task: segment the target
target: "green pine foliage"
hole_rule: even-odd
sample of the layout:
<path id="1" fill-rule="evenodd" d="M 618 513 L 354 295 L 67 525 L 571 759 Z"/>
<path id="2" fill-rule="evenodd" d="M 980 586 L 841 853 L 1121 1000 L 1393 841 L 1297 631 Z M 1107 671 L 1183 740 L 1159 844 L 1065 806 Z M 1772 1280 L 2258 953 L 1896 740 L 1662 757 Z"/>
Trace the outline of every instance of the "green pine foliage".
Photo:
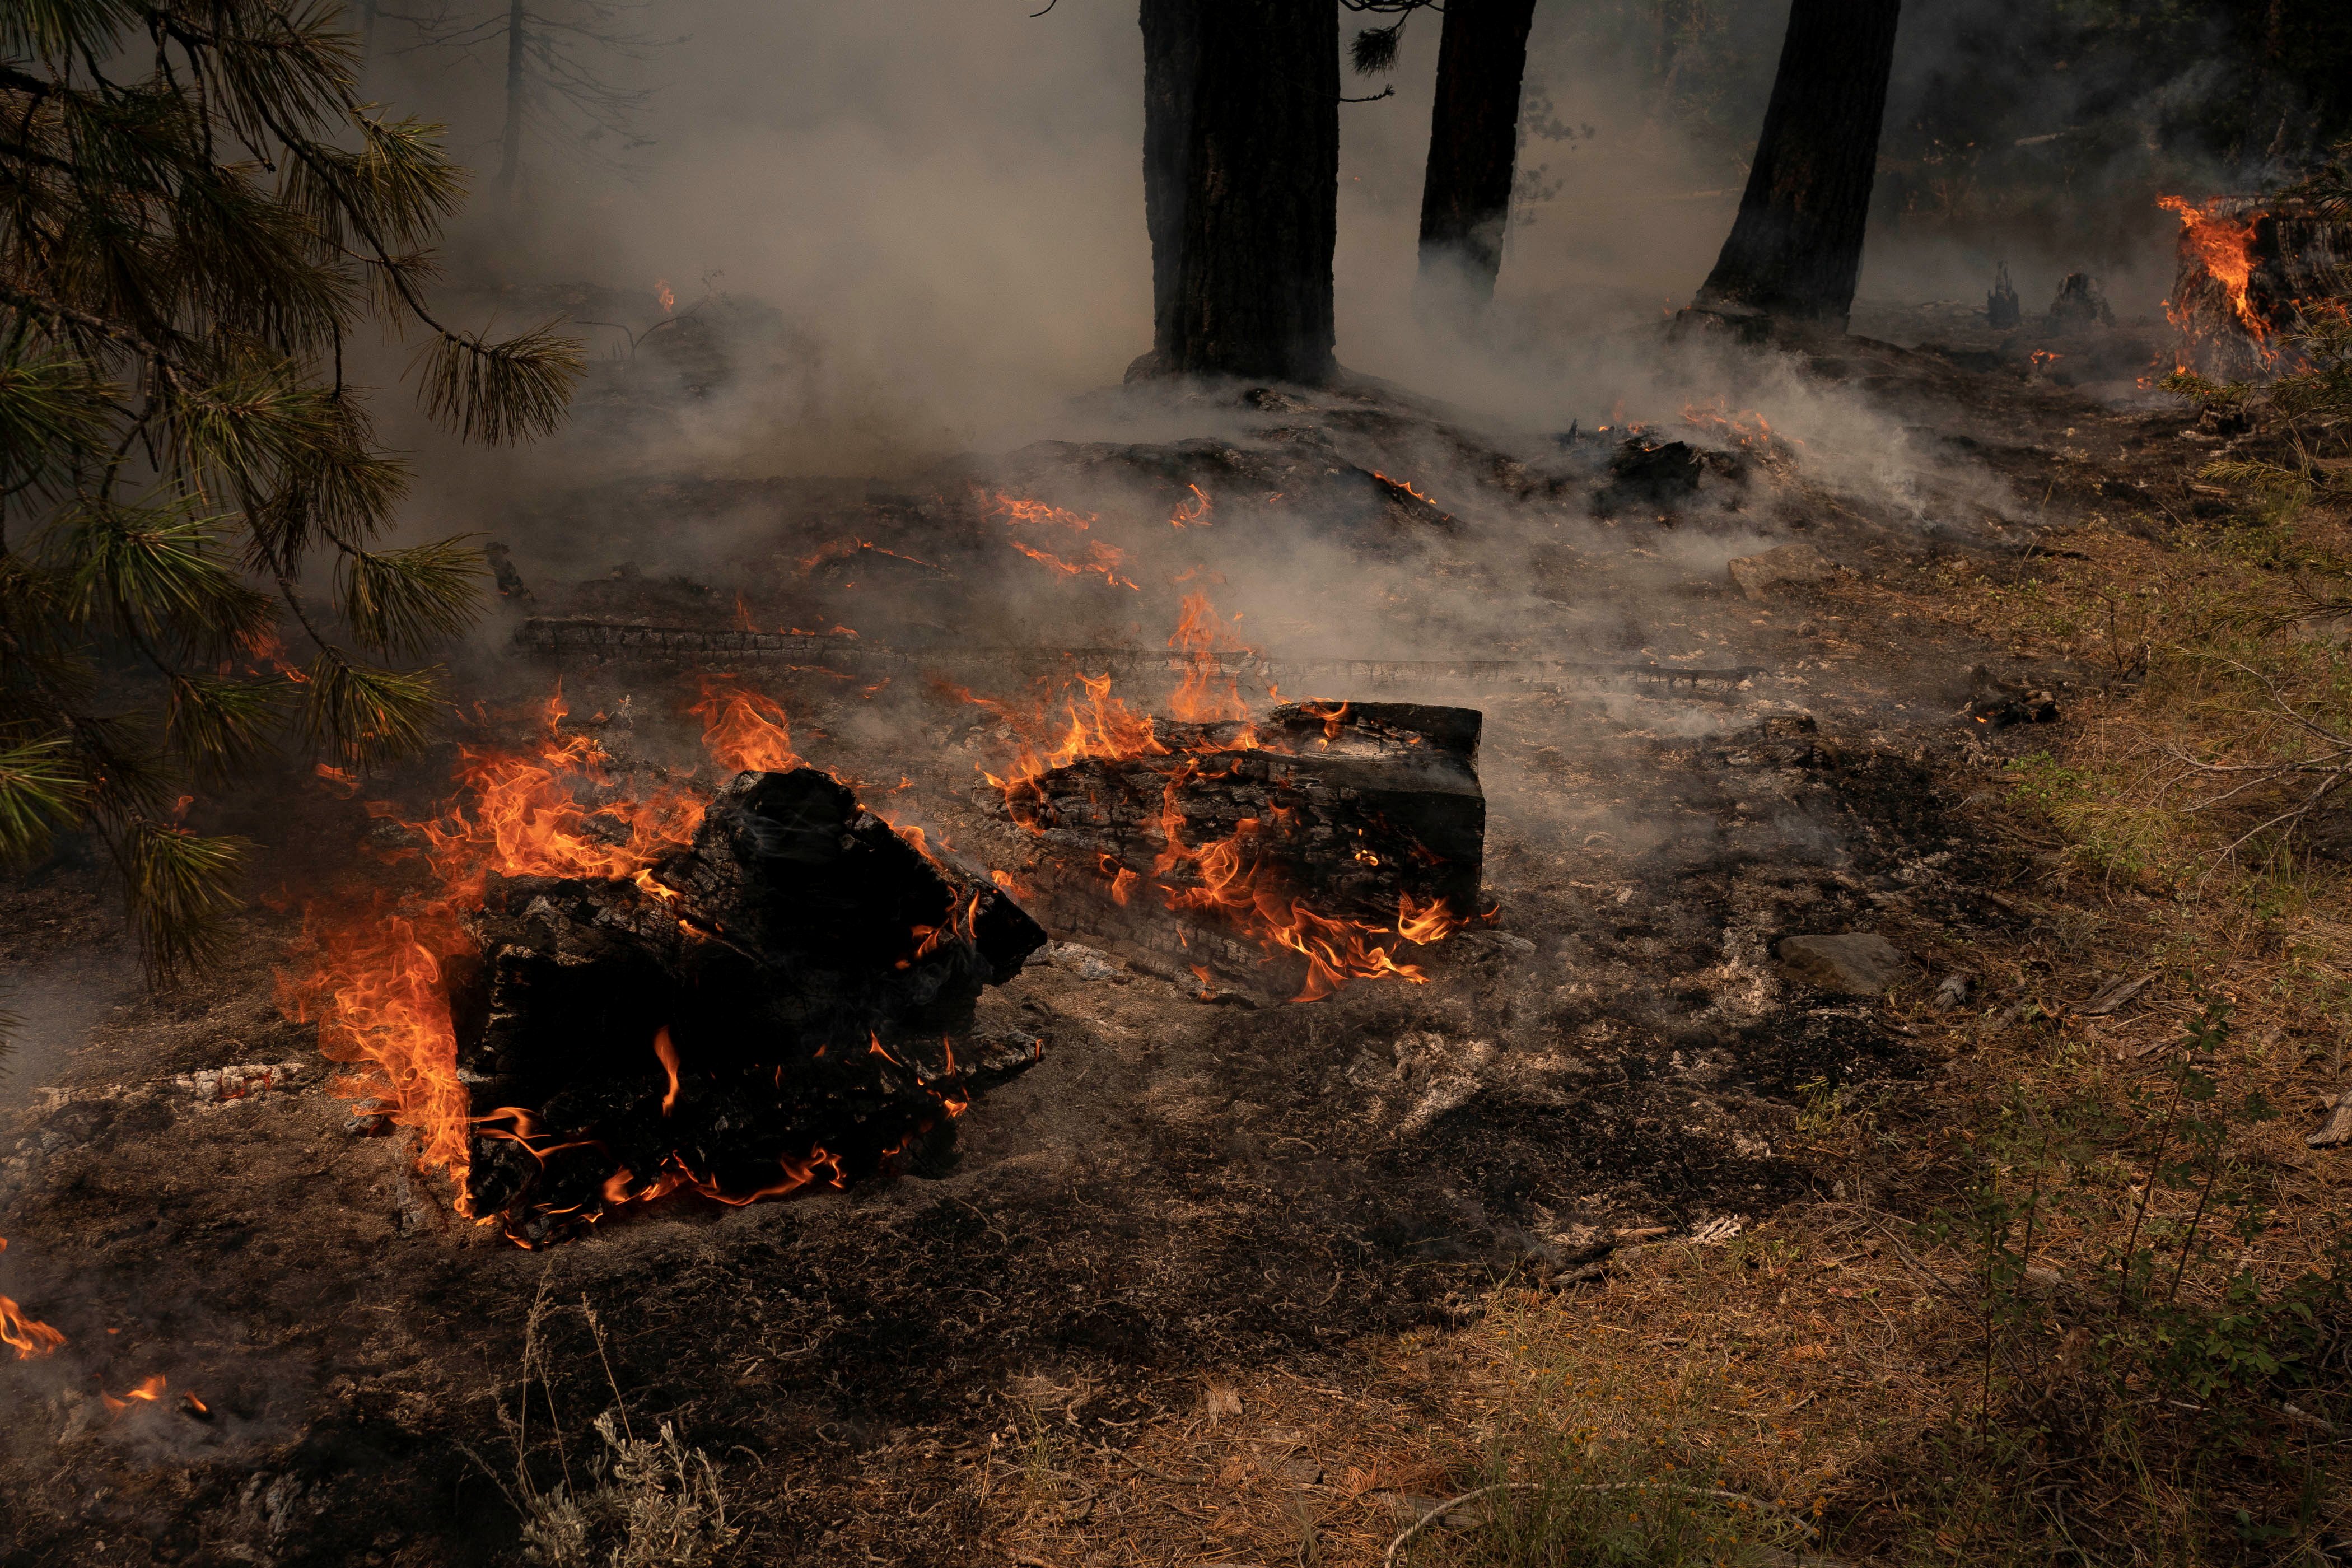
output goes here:
<path id="1" fill-rule="evenodd" d="M 366 406 L 341 377 L 345 337 L 373 324 L 419 342 L 412 376 L 425 412 L 464 439 L 503 444 L 542 435 L 561 421 L 581 365 L 578 345 L 545 326 L 501 341 L 441 322 L 425 300 L 438 230 L 464 196 L 436 126 L 357 101 L 355 54 L 335 0 L 12 0 L 0 9 L 0 862 L 34 860 L 63 832 L 89 831 L 111 854 L 150 968 L 169 975 L 218 953 L 245 845 L 184 828 L 186 792 L 231 781 L 289 735 L 341 766 L 367 766 L 415 750 L 430 737 L 436 671 L 411 666 L 474 616 L 480 560 L 462 540 L 380 547 L 407 476 L 376 443 Z M 302 582 L 331 584 L 323 603 L 297 594 Z"/>

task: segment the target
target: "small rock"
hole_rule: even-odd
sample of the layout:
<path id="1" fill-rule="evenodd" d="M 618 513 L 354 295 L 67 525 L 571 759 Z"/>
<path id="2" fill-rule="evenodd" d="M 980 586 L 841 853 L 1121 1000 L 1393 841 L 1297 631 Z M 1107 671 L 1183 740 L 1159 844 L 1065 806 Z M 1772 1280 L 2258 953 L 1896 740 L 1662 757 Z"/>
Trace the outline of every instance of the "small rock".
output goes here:
<path id="1" fill-rule="evenodd" d="M 1055 967 L 1069 973 L 1085 981 L 1095 981 L 1117 977 L 1121 972 L 1097 951 L 1076 943 L 1054 943 L 1047 953 L 1048 961 Z"/>
<path id="2" fill-rule="evenodd" d="M 2352 1142 L 2352 1090 L 2346 1090 L 2336 1098 L 2327 1119 L 2319 1129 L 2306 1138 L 2307 1145 L 2314 1148 L 2331 1147 Z"/>
<path id="3" fill-rule="evenodd" d="M 1844 934 L 1797 936 L 1784 939 L 1776 950 L 1787 976 L 1823 990 L 1853 994 L 1881 995 L 1909 976 L 1912 968 L 1898 949 L 1876 933 L 1860 932 Z"/>
<path id="4" fill-rule="evenodd" d="M 1752 556 L 1735 559 L 1727 563 L 1728 574 L 1750 600 L 1763 599 L 1769 587 L 1780 583 L 1809 583 L 1825 580 L 1835 574 L 1835 566 L 1812 545 L 1800 542 L 1782 545 Z"/>
<path id="5" fill-rule="evenodd" d="M 1534 952 L 1537 945 L 1531 941 L 1513 933 L 1497 931 L 1468 932 L 1467 940 L 1522 956 Z"/>

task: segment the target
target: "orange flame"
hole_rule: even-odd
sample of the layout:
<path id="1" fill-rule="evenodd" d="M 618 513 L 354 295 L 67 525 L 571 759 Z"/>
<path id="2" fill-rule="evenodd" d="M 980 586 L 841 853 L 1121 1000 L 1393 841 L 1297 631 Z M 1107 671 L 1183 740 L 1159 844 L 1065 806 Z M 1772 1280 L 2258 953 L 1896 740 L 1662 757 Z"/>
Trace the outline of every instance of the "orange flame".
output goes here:
<path id="1" fill-rule="evenodd" d="M 2253 217 L 2233 218 L 2223 214 L 2224 201 L 2219 197 L 2199 206 L 2179 196 L 2161 196 L 2157 205 L 2178 215 L 2182 221 L 2181 247 L 2225 292 L 2239 322 L 2259 346 L 2269 338 L 2268 323 L 2248 300 L 2253 268 L 2252 246 L 2256 225 Z M 2176 306 L 2168 310 L 2177 325 L 2186 326 L 2185 312 Z"/>
<path id="2" fill-rule="evenodd" d="M 1718 395 L 1706 404 L 1685 403 L 1680 411 L 1682 421 L 1691 428 L 1729 437 L 1742 447 L 1759 447 L 1770 443 L 1776 436 L 1766 417 L 1755 410 L 1731 411 L 1724 396 Z"/>
<path id="3" fill-rule="evenodd" d="M 653 1048 L 667 1075 L 667 1089 L 661 1103 L 661 1114 L 667 1118 L 671 1115 L 679 1095 L 679 1058 L 667 1025 L 658 1028 L 653 1041 Z"/>
<path id="4" fill-rule="evenodd" d="M 1171 715 L 1182 721 L 1203 722 L 1246 719 L 1250 716 L 1234 676 L 1214 674 L 1223 652 L 1255 653 L 1254 649 L 1230 635 L 1205 594 L 1194 593 L 1181 599 L 1179 623 L 1167 646 L 1180 650 L 1186 663 L 1186 674 L 1170 703 Z"/>
<path id="5" fill-rule="evenodd" d="M 687 711 L 707 721 L 702 742 L 721 768 L 734 771 L 788 771 L 803 764 L 792 749 L 786 713 L 779 703 L 761 693 L 738 685 L 730 677 L 703 677 L 700 701 Z"/>
<path id="6" fill-rule="evenodd" d="M 425 856 L 440 886 L 415 908 L 388 910 L 379 904 L 340 919 L 320 907 L 305 910 L 304 928 L 312 949 L 306 971 L 276 976 L 280 1006 L 290 1018 L 319 1023 L 321 1055 L 359 1069 L 335 1085 L 336 1092 L 372 1101 L 371 1111 L 417 1132 L 419 1168 L 445 1170 L 462 1191 L 470 1166 L 471 1097 L 456 1074 L 457 1043 L 446 1000 L 442 955 L 465 950 L 457 913 L 478 900 L 488 874 L 630 878 L 660 895 L 649 866 L 688 842 L 699 803 L 687 791 L 663 789 L 644 802 L 620 802 L 592 813 L 572 795 L 578 784 L 601 782 L 603 754 L 591 737 L 563 734 L 560 725 L 569 710 L 559 689 L 541 710 L 545 728 L 535 756 L 464 752 L 457 777 L 471 803 L 454 802 L 433 820 L 404 825 L 425 839 Z M 592 815 L 627 827 L 625 843 L 588 828 Z"/>
<path id="7" fill-rule="evenodd" d="M 1014 497 L 999 492 L 985 496 L 981 506 L 982 517 L 1002 517 L 1009 528 L 1028 525 L 1059 526 L 1079 532 L 1087 531 L 1097 518 L 1096 514 L 1080 515 L 1039 500 Z M 1100 574 L 1109 584 L 1139 591 L 1138 585 L 1118 570 L 1125 562 L 1125 552 L 1097 541 L 1087 541 L 1085 561 L 1068 561 L 1016 538 L 1010 541 L 1017 551 L 1065 575 Z"/>
<path id="8" fill-rule="evenodd" d="M 1211 497 L 1196 484 L 1187 484 L 1192 499 L 1179 501 L 1169 520 L 1172 527 L 1181 529 L 1195 523 L 1209 527 L 1206 520 L 1213 505 Z"/>
<path id="9" fill-rule="evenodd" d="M 0 1295 L 0 1342 L 13 1349 L 20 1361 L 49 1355 L 67 1343 L 66 1336 L 48 1325 L 26 1316 L 16 1301 L 7 1296 Z M 0 1237 L 0 1252 L 5 1252 L 7 1245 L 5 1237 Z"/>
<path id="10" fill-rule="evenodd" d="M 668 314 L 673 311 L 676 299 L 675 293 L 666 279 L 657 279 L 655 287 L 656 296 L 664 313 Z"/>
<path id="11" fill-rule="evenodd" d="M 160 1399 L 166 1387 L 166 1377 L 162 1374 L 155 1374 L 146 1379 L 136 1387 L 130 1390 L 120 1399 L 100 1392 L 101 1401 L 108 1409 L 118 1414 L 126 1409 L 132 1401 L 152 1403 Z"/>

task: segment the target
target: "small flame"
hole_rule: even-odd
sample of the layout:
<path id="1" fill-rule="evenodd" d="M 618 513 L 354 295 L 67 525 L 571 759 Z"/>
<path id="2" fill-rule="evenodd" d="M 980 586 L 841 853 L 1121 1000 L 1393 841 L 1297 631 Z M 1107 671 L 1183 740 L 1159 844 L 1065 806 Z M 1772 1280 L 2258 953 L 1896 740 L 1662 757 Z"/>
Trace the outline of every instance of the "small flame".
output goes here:
<path id="1" fill-rule="evenodd" d="M 1679 412 L 1685 426 L 1712 434 L 1729 437 L 1739 446 L 1756 447 L 1769 446 L 1776 436 L 1766 416 L 1754 410 L 1731 410 L 1723 395 L 1718 395 L 1706 404 L 1685 403 Z M 1639 426 L 1627 426 L 1638 433 Z M 1801 439 L 1792 443 L 1802 447 Z"/>
<path id="2" fill-rule="evenodd" d="M 653 1048 L 667 1075 L 667 1088 L 661 1103 L 661 1113 L 666 1118 L 672 1114 L 680 1092 L 679 1058 L 667 1026 L 663 1025 L 657 1030 L 653 1042 Z"/>
<path id="3" fill-rule="evenodd" d="M 675 293 L 666 279 L 657 279 L 655 287 L 655 293 L 663 313 L 667 314 L 673 312 L 676 298 Z"/>
<path id="4" fill-rule="evenodd" d="M 166 1377 L 161 1373 L 151 1376 L 119 1398 L 105 1394 L 101 1388 L 100 1396 L 102 1402 L 109 1410 L 119 1414 L 128 1408 L 131 1402 L 153 1403 L 160 1400 L 166 1387 Z"/>
<path id="5" fill-rule="evenodd" d="M 18 1361 L 33 1359 L 51 1354 L 68 1342 L 62 1333 L 47 1324 L 26 1316 L 16 1301 L 5 1295 L 0 1295 L 0 1342 L 16 1351 Z M 8 1242 L 0 1237 L 0 1252 L 5 1252 Z"/>
<path id="6" fill-rule="evenodd" d="M 1252 655 L 1256 651 L 1230 635 L 1204 593 L 1193 593 L 1181 599 L 1179 623 L 1167 646 L 1181 651 L 1187 672 L 1170 703 L 1171 716 L 1187 722 L 1208 722 L 1248 719 L 1249 713 L 1234 676 L 1214 674 L 1226 652 Z"/>
<path id="7" fill-rule="evenodd" d="M 1097 519 L 1097 513 L 1084 516 L 1038 500 L 995 492 L 982 498 L 982 516 L 1002 518 L 1008 527 L 1055 526 L 1078 532 L 1087 531 Z M 1127 552 L 1096 540 L 1086 541 L 1086 559 L 1079 561 L 1067 560 L 1016 538 L 1010 540 L 1016 551 L 1066 576 L 1097 574 L 1109 584 L 1140 592 L 1137 584 L 1119 572 Z"/>
<path id="8" fill-rule="evenodd" d="M 1213 505 L 1211 497 L 1196 484 L 1188 484 L 1191 499 L 1179 501 L 1169 520 L 1172 527 L 1180 529 L 1197 523 L 1202 526 L 1209 526 L 1206 520 Z"/>

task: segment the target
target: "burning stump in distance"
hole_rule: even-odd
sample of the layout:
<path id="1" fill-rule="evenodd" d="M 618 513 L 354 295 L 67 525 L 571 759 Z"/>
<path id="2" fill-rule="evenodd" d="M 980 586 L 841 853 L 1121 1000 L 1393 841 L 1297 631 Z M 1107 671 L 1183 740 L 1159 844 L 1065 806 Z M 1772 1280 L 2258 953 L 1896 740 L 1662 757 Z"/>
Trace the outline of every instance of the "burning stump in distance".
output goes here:
<path id="1" fill-rule="evenodd" d="M 1343 703 L 1287 705 L 1255 721 L 1151 722 L 1149 743 L 1129 756 L 1089 756 L 1013 784 L 993 810 L 1029 835 L 1055 922 L 1140 950 L 1171 973 L 1222 976 L 1307 1000 L 1328 994 L 1347 978 L 1420 974 L 1399 961 L 1406 944 L 1437 941 L 1475 912 L 1482 882 L 1485 805 L 1475 765 L 1483 717 L 1475 710 L 1409 703 Z"/>
<path id="2" fill-rule="evenodd" d="M 821 771 L 744 773 L 709 807 L 690 848 L 635 879 L 493 878 L 467 925 L 477 957 L 451 988 L 459 1068 L 478 1118 L 467 1184 L 470 1209 L 528 1247 L 562 1238 L 614 1206 L 686 1188 L 737 1204 L 815 1184 L 841 1185 L 900 1163 L 938 1170 L 951 1150 L 953 1120 L 977 1088 L 1028 1064 L 1030 1053 L 963 1045 L 982 988 L 1011 979 L 1045 933 L 998 889 L 929 858 Z"/>

